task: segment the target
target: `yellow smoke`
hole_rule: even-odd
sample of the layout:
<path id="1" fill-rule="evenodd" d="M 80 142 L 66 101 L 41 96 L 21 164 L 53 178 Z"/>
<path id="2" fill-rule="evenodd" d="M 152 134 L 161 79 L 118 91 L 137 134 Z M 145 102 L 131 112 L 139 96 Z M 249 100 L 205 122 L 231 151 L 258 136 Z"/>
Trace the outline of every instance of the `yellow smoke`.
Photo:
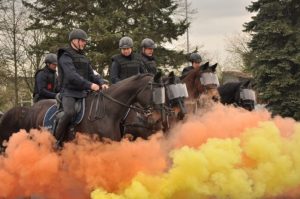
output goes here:
<path id="1" fill-rule="evenodd" d="M 135 199 L 139 198 L 148 199 L 180 199 L 184 198 L 193 199 L 208 199 L 212 198 L 241 199 L 263 198 L 279 195 L 292 188 L 300 187 L 300 123 L 293 123 L 291 136 L 283 136 L 278 124 L 274 121 L 261 121 L 257 127 L 248 128 L 241 133 L 239 137 L 222 139 L 218 138 L 210 138 L 203 144 L 198 147 L 193 147 L 183 146 L 170 152 L 169 156 L 170 160 L 170 166 L 168 170 L 157 175 L 149 175 L 142 173 L 137 174 L 128 186 L 114 193 L 110 193 L 101 187 L 92 192 L 91 198 L 96 199 Z"/>

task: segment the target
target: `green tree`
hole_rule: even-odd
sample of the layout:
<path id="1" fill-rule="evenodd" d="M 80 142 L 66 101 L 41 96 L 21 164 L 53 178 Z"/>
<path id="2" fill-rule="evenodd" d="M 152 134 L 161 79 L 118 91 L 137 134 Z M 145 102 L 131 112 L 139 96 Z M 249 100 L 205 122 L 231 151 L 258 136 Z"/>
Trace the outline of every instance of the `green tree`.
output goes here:
<path id="1" fill-rule="evenodd" d="M 90 41 L 87 48 L 87 54 L 92 60 L 94 64 L 100 72 L 111 63 L 111 56 L 119 52 L 118 45 L 118 41 L 122 36 L 127 35 L 133 38 L 135 50 L 140 50 L 140 42 L 146 37 L 152 38 L 157 44 L 174 41 L 180 36 L 184 34 L 189 24 L 183 19 L 174 17 L 176 9 L 178 8 L 178 1 L 172 0 L 167 0 L 163 1 L 159 0 L 146 1 L 142 0 L 89 0 L 85 1 L 77 0 L 62 0 L 58 1 L 40 0 L 33 1 L 29 0 L 23 0 L 24 5 L 32 10 L 31 18 L 34 22 L 28 29 L 42 29 L 48 33 L 45 40 L 41 45 L 36 47 L 46 50 L 53 51 L 65 45 L 70 30 L 74 28 L 82 28 L 90 35 Z M 175 59 L 165 59 L 165 53 L 169 52 L 170 55 L 174 55 L 174 52 L 161 47 L 159 51 L 163 51 L 163 57 L 158 57 L 161 65 L 172 65 Z M 178 52 L 176 60 L 178 65 L 183 63 L 185 58 L 182 52 Z"/>
<path id="2" fill-rule="evenodd" d="M 267 104 L 274 114 L 291 117 L 300 120 L 300 35 L 300 0 L 258 0 L 247 7 L 249 12 L 257 12 L 256 16 L 252 17 L 252 21 L 245 24 L 245 31 L 252 33 L 252 39 L 249 43 L 249 46 L 253 54 L 254 59 L 250 68 L 257 83 L 257 87 L 260 96 Z"/>

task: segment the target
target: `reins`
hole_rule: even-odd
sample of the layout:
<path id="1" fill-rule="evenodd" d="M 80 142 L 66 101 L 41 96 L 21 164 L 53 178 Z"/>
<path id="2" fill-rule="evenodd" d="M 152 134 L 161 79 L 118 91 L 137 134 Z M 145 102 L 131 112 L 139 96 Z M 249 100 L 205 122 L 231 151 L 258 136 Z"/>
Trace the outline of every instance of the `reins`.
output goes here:
<path id="1" fill-rule="evenodd" d="M 123 119 L 124 120 L 125 120 L 127 116 L 130 109 L 132 109 L 147 116 L 148 115 L 151 113 L 151 108 L 141 108 L 137 106 L 133 105 L 129 105 L 119 100 L 118 100 L 107 94 L 102 91 L 97 91 L 99 92 L 92 92 L 95 93 L 95 97 L 93 99 L 91 103 L 91 107 L 89 113 L 88 118 L 90 121 L 94 121 L 98 119 L 102 119 L 105 115 L 105 113 L 106 109 L 105 104 L 102 104 L 104 110 L 103 115 L 97 115 L 99 106 L 99 101 L 103 101 L 103 97 L 111 101 L 124 107 L 128 108 L 128 110 Z M 150 82 L 142 88 L 137 91 L 134 96 L 136 96 L 141 92 L 146 89 L 146 88 L 149 84 L 153 84 L 154 83 Z M 93 118 L 92 115 L 92 111 L 95 111 L 96 113 Z M 94 110 L 93 107 L 95 103 L 96 100 L 96 105 Z M 100 98 L 102 99 L 99 100 L 99 98 Z"/>

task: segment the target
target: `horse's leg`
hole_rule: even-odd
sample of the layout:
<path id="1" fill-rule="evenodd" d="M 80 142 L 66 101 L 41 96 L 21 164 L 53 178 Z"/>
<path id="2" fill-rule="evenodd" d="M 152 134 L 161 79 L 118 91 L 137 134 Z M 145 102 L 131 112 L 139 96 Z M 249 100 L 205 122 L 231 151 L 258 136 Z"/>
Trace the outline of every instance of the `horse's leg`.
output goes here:
<path id="1" fill-rule="evenodd" d="M 139 115 L 134 111 L 130 111 L 124 125 L 124 129 L 122 137 L 126 137 L 133 140 L 139 137 L 146 139 L 151 135 L 153 134 L 152 128 L 153 128 L 155 124 L 150 124 L 145 117 L 146 116 L 140 115 Z"/>

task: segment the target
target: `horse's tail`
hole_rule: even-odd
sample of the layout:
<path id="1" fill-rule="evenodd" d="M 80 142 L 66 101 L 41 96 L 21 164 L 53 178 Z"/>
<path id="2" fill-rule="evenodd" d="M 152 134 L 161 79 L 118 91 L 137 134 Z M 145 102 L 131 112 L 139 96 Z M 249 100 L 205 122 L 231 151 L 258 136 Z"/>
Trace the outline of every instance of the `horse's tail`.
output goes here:
<path id="1" fill-rule="evenodd" d="M 1 112 L 0 117 L 0 149 L 3 141 L 2 138 L 2 133 L 3 129 L 2 131 L 3 127 L 3 122 L 2 122 L 4 117 L 2 116 L 5 114 Z"/>
<path id="2" fill-rule="evenodd" d="M 0 111 L 0 123 L 2 123 L 2 117 L 4 114 L 4 113 Z"/>
<path id="3" fill-rule="evenodd" d="M 24 116 L 26 116 L 27 112 L 27 107 L 13 107 L 13 108 L 4 113 L 4 114 L 0 119 L 0 146 L 4 140 L 8 140 L 10 136 L 14 133 L 19 131 L 21 128 L 25 128 L 25 125 L 22 125 L 22 121 L 24 120 Z"/>
<path id="4" fill-rule="evenodd" d="M 7 112 L 2 115 L 1 114 L 0 123 L 0 147 L 1 147 L 4 140 L 6 140 L 7 135 L 6 131 L 7 133 L 7 125 L 5 125 L 5 124 L 8 119 L 7 120 L 9 113 L 10 115 L 9 111 Z"/>

